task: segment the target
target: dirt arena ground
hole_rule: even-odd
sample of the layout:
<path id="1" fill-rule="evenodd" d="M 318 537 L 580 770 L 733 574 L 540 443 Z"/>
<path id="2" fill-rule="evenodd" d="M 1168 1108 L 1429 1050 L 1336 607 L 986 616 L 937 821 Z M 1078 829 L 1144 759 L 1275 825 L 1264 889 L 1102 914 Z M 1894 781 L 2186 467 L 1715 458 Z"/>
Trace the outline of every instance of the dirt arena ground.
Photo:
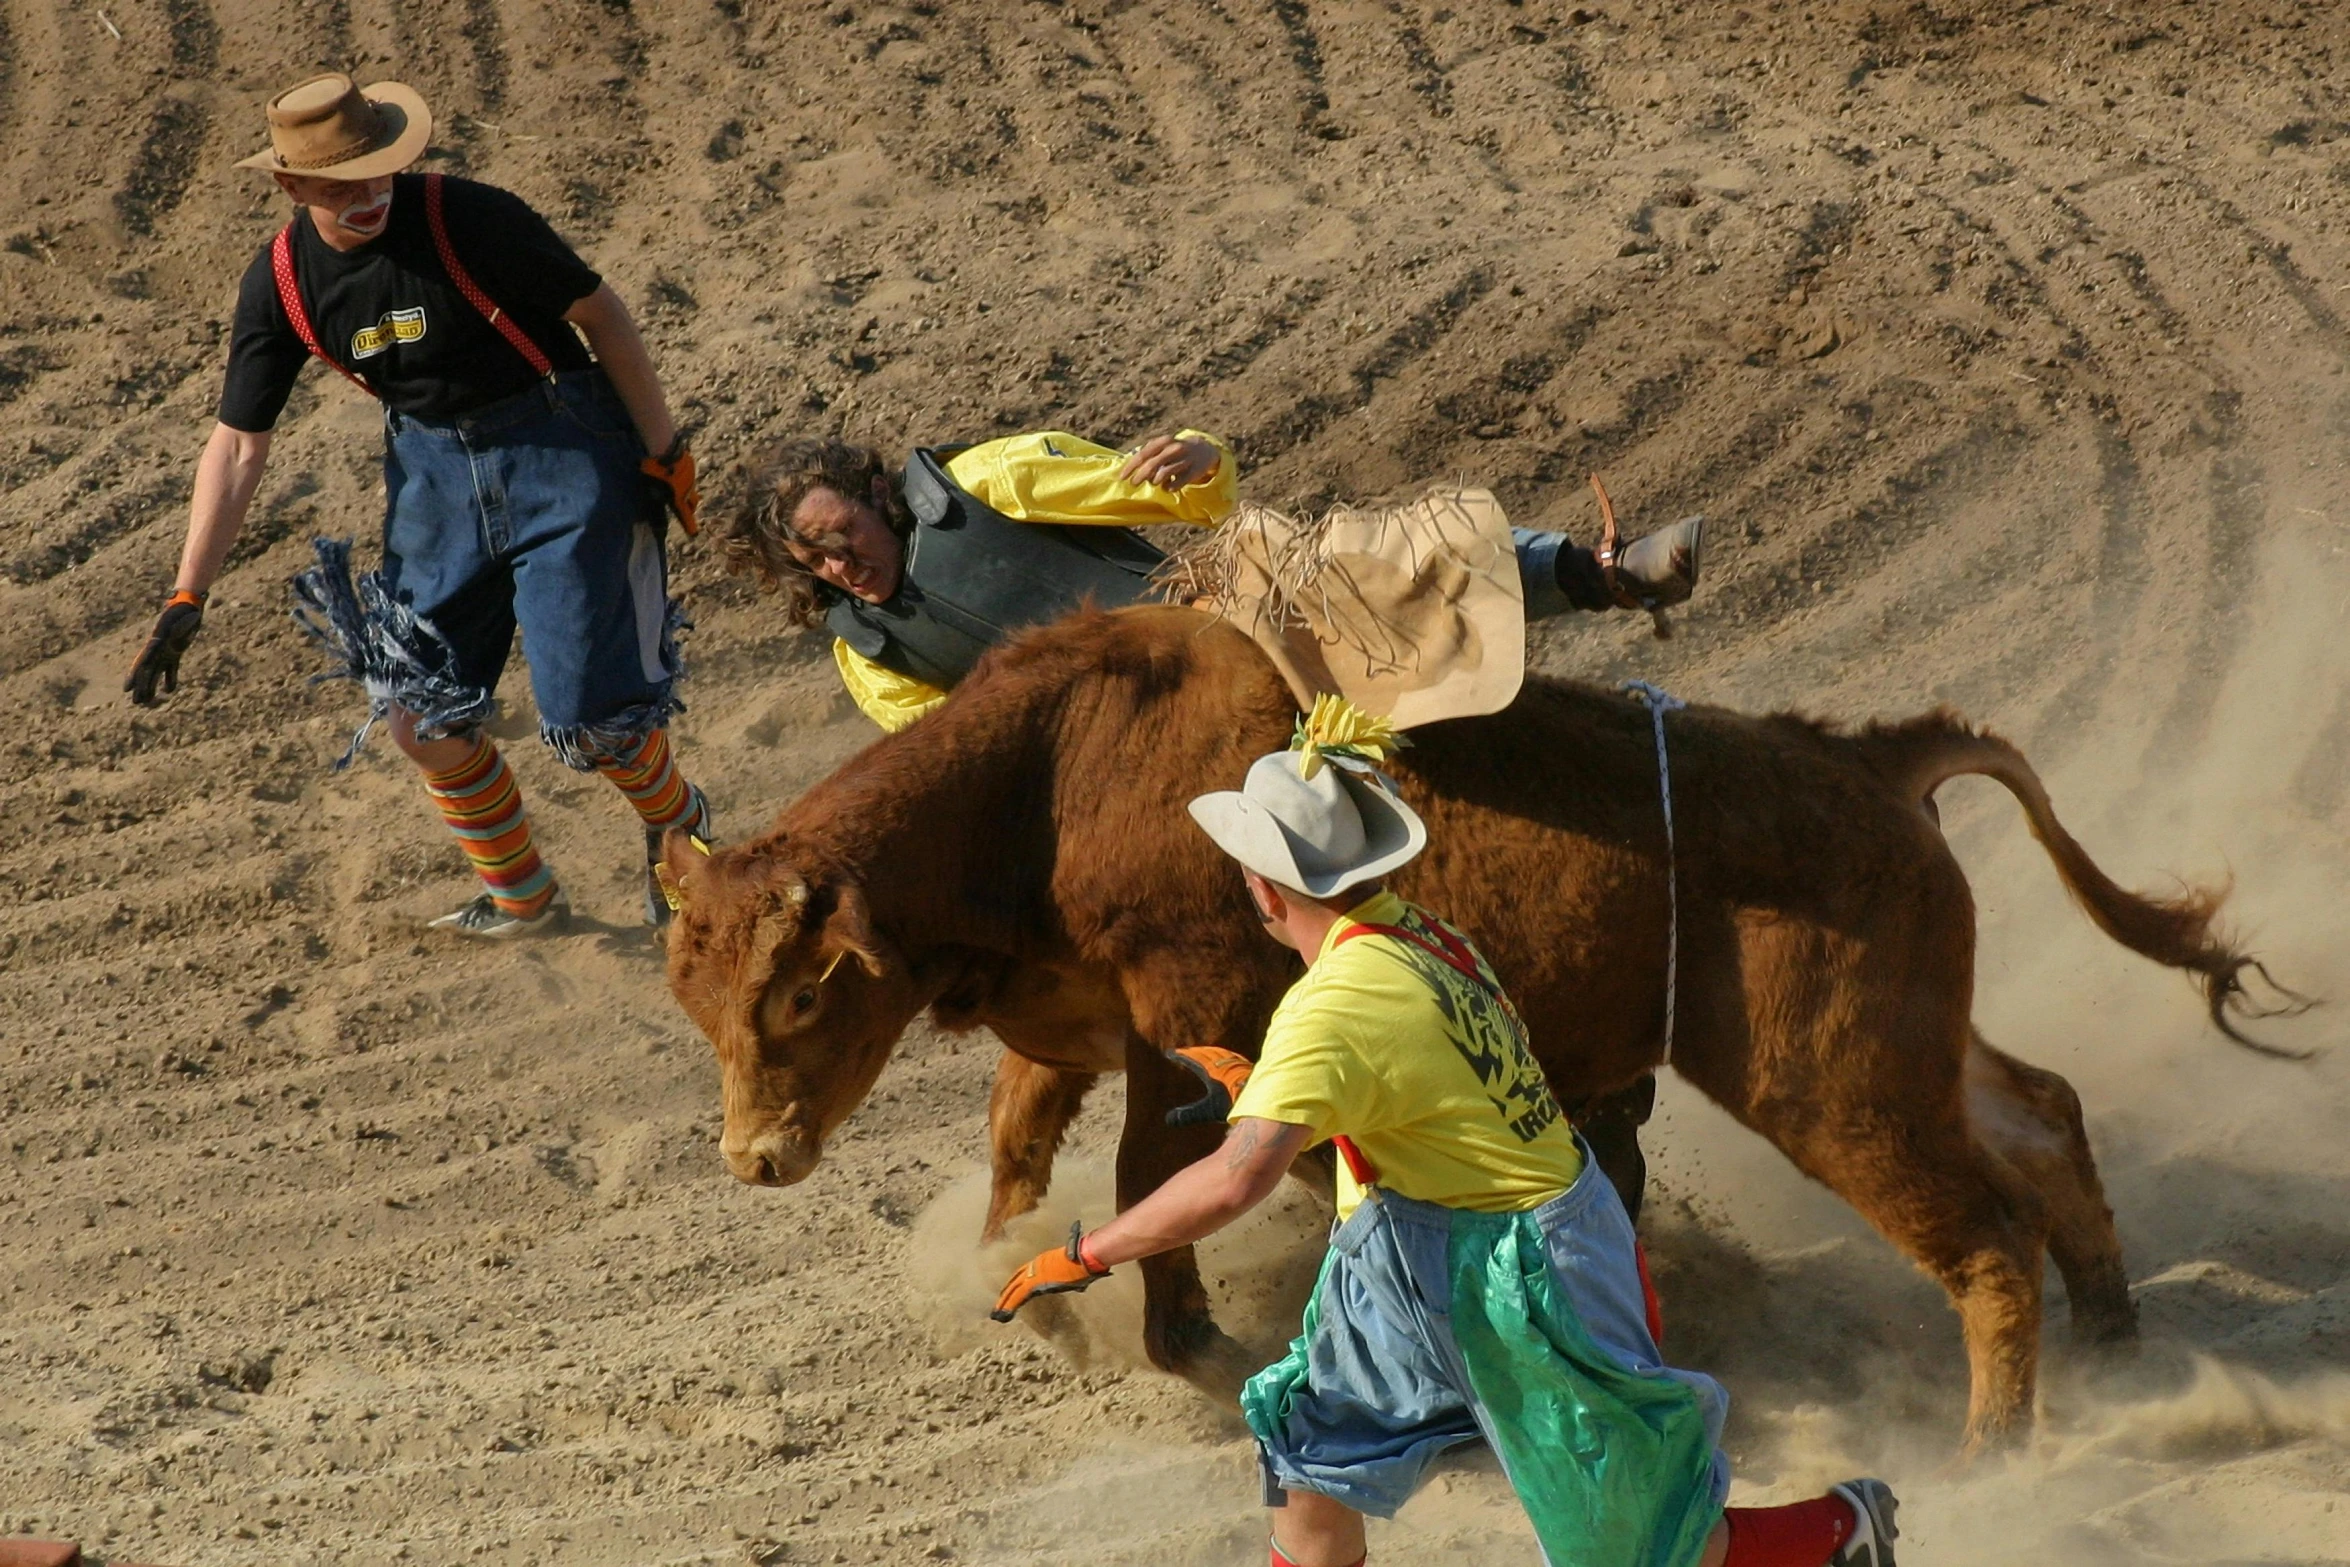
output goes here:
<path id="1" fill-rule="evenodd" d="M 1053 1339 L 979 1315 L 1001 1272 L 1071 1214 L 1102 1212 L 1116 1092 L 1089 1111 L 1050 1211 L 996 1255 L 975 1256 L 989 1044 L 918 1031 L 810 1182 L 783 1193 L 738 1187 L 715 1156 L 716 1068 L 661 986 L 622 804 L 540 752 L 519 671 L 499 727 L 586 924 L 569 939 L 489 952 L 417 933 L 469 891 L 464 869 L 390 747 L 330 775 L 358 713 L 289 623 L 285 585 L 318 534 L 371 536 L 379 504 L 374 410 L 330 374 L 307 375 L 176 700 L 134 712 L 118 683 L 170 580 L 238 273 L 283 213 L 245 155 L 269 90 L 325 63 L 415 82 L 441 113 L 434 164 L 518 189 L 572 237 L 636 307 L 711 470 L 788 431 L 954 440 L 1049 424 L 1123 440 L 1184 421 L 1230 435 L 1258 498 L 1315 501 L 1459 477 L 1493 486 L 1521 521 L 1590 531 L 1589 469 L 1635 518 L 1715 517 L 1704 592 L 1669 644 L 1616 616 L 1545 633 L 1542 667 L 1855 718 L 1949 700 L 2027 746 L 2072 827 L 2123 881 L 2235 874 L 2239 926 L 2304 989 L 2349 994 L 2350 740 L 2343 453 L 2350 422 L 2350 16 L 2309 0 L 1981 3 L 1299 0 L 974 5 L 632 0 L 0 0 L 0 1296 L 0 1531 L 74 1536 L 103 1558 L 174 1563 L 1227 1563 L 1262 1559 L 1251 1453 L 1232 1414 L 1137 1364 L 1126 1279 L 1075 1301 Z M 2137 1366 L 2095 1372 L 2066 1356 L 2055 1289 L 2044 1423 L 2029 1452 L 1953 1473 L 1965 1372 L 1940 1294 L 1768 1149 L 1668 1082 L 1652 1229 L 1677 1357 L 1727 1380 L 1744 1494 L 1774 1500 L 1865 1470 L 1902 1486 L 1905 1562 L 2311 1566 L 2350 1560 L 2350 1042 L 2337 1006 L 2284 1032 L 2313 1062 L 2256 1060 L 2203 1030 L 2191 992 L 2089 932 L 1996 790 L 1964 784 L 1944 798 L 1984 919 L 1979 1014 L 1990 1036 L 2081 1088 L 2150 1339 Z M 743 831 L 870 738 L 809 641 L 685 544 L 675 565 L 696 625 L 682 755 Z M 1536 1560 L 1491 1466 L 1466 1461 L 1372 1539 L 1381 1564 Z M 1320 1216 L 1289 1198 L 1209 1254 L 1230 1326 L 1271 1354 L 1292 1323 Z"/>

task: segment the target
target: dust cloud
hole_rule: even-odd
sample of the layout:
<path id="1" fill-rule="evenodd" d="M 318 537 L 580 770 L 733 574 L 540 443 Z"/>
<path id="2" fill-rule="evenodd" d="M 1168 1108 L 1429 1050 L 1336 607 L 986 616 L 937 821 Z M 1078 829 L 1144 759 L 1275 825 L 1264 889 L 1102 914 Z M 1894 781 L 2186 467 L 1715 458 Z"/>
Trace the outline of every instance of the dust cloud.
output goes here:
<path id="1" fill-rule="evenodd" d="M 1959 780 L 1941 792 L 1946 828 L 1980 903 L 1977 1018 L 1994 1043 L 2075 1083 L 2123 1241 L 2146 1340 L 2136 1355 L 2111 1360 L 2070 1349 L 2061 1282 L 2049 1271 L 2041 1427 L 2023 1449 L 1956 1472 L 1950 1460 L 1968 1389 L 1954 1318 L 1941 1295 L 1834 1198 L 1678 1081 L 1668 1078 L 1650 1138 L 1653 1207 L 1644 1227 L 1666 1301 L 1668 1356 L 1719 1374 L 1733 1393 L 1734 1503 L 1793 1501 L 1857 1473 L 1881 1474 L 1901 1490 L 1907 1559 L 2003 1566 L 2339 1561 L 2350 1531 L 2350 1202 L 2350 1009 L 2245 1025 L 2308 1061 L 2256 1057 L 2208 1028 L 2197 988 L 2107 941 L 2069 902 L 2010 797 L 1986 780 Z M 2341 712 L 2350 687 L 2337 636 L 2350 596 L 2350 558 L 2326 538 L 2285 532 L 2263 551 L 2253 587 L 2264 607 L 2214 685 L 2206 731 L 2184 745 L 2131 716 L 2093 721 L 2044 773 L 2062 819 L 2110 874 L 2151 892 L 2234 877 L 2227 921 L 2286 985 L 2348 1001 L 2350 842 L 2312 798 L 2344 737 L 2311 716 Z M 983 1173 L 957 1181 L 919 1222 L 926 1297 L 954 1314 L 931 1322 L 942 1349 L 959 1344 L 1005 1274 L 1079 1218 L 1094 1224 L 1110 1212 L 1106 1164 L 1083 1155 L 1066 1161 L 1046 1207 L 982 1254 L 971 1249 L 986 1196 Z M 1288 1211 L 1202 1248 L 1222 1321 L 1254 1348 L 1294 1330 L 1325 1210 L 1298 1193 Z M 1536 1559 L 1505 1483 L 1487 1456 L 1468 1455 L 1371 1539 L 1380 1561 L 1416 1565 L 1472 1551 L 1499 1561 Z M 1137 1363 L 1140 1289 L 1117 1276 L 1051 1313 L 1043 1335 L 1076 1364 Z M 1200 1503 L 1238 1516 L 1238 1491 Z"/>

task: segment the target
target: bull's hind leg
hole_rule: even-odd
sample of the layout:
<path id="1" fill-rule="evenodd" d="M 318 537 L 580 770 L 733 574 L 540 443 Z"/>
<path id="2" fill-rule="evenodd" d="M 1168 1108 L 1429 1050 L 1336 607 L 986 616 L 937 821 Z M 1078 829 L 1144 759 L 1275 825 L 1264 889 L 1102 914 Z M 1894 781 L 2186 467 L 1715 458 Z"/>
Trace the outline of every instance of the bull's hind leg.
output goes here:
<path id="1" fill-rule="evenodd" d="M 1241 1383 L 1255 1368 L 1240 1345 L 1215 1325 L 1193 1247 L 1186 1246 L 1143 1259 L 1139 1264 L 1145 1292 L 1144 1347 L 1152 1363 L 1221 1399 L 1236 1398 Z M 1137 1039 L 1129 1047 L 1125 1118 L 1116 1163 L 1117 1206 L 1122 1211 L 1149 1195 L 1177 1171 L 1214 1151 L 1224 1132 L 1221 1125 L 1170 1127 L 1165 1122 L 1166 1111 L 1197 1097 L 1197 1083 L 1155 1049 Z"/>
<path id="2" fill-rule="evenodd" d="M 2092 1346 L 2134 1343 L 2139 1331 L 2119 1241 L 2083 1125 L 2080 1103 L 2070 1084 L 2059 1075 L 2014 1059 L 1990 1045 L 1977 1031 L 1967 1058 L 1965 1080 L 1968 1111 L 1977 1136 L 2035 1186 L 2047 1217 L 2049 1251 L 2065 1284 L 2075 1342 Z"/>
<path id="3" fill-rule="evenodd" d="M 1970 1369 L 1970 1395 L 1963 1450 L 1969 1455 L 2025 1436 L 2034 1415 L 2044 1259 L 2044 1224 L 2037 1195 L 2024 1179 L 1970 1139 L 1954 1104 L 1917 1105 L 1899 1120 L 1879 1104 L 1870 1115 L 1811 1133 L 1797 1162 L 1832 1188 L 1947 1291 L 1959 1316 Z"/>
<path id="4" fill-rule="evenodd" d="M 1771 1080 L 1769 1097 L 1747 1099 L 1739 1114 L 1813 1178 L 1830 1188 L 1947 1291 L 1960 1318 L 1972 1378 L 1964 1449 L 1970 1453 L 2023 1436 L 2033 1418 L 2046 1224 L 2032 1183 L 1975 1140 L 1967 1125 L 1959 1079 L 1966 1037 L 1963 1013 L 1946 1024 L 1913 1015 L 1910 1028 L 1845 1028 L 1755 1051 L 1766 1060 L 1827 1063 L 1827 1072 L 1785 1071 Z M 1726 1103 L 1736 1103 L 1715 1091 L 1702 1049 L 1684 1051 L 1679 1068 Z M 1919 1043 L 1939 1034 L 1947 1045 Z"/>
<path id="5" fill-rule="evenodd" d="M 984 1243 L 999 1238 L 1008 1221 L 1034 1210 L 1050 1187 L 1055 1157 L 1068 1127 L 1099 1075 L 1035 1063 L 1009 1049 L 1001 1057 L 988 1108 L 992 1159 L 991 1199 L 981 1239 Z"/>

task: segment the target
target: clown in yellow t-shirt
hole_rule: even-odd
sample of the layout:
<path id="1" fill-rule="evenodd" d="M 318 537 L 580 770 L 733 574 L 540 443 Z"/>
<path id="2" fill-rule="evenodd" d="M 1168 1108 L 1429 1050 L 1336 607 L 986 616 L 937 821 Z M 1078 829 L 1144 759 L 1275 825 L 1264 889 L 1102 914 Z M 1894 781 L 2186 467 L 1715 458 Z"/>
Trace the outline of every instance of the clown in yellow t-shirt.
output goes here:
<path id="1" fill-rule="evenodd" d="M 1483 960 L 1457 931 L 1391 893 L 1380 891 L 1354 907 L 1331 929 L 1314 963 L 1284 997 L 1269 1024 L 1260 1058 L 1230 1114 L 1305 1126 L 1320 1140 L 1345 1132 L 1381 1186 L 1410 1198 L 1483 1212 L 1510 1212 L 1537 1206 L 1571 1187 L 1583 1164 L 1574 1136 L 1533 1056 L 1523 1024 Z M 1340 1162 L 1338 1215 L 1349 1217 L 1361 1200 L 1363 1185 L 1344 1159 Z"/>

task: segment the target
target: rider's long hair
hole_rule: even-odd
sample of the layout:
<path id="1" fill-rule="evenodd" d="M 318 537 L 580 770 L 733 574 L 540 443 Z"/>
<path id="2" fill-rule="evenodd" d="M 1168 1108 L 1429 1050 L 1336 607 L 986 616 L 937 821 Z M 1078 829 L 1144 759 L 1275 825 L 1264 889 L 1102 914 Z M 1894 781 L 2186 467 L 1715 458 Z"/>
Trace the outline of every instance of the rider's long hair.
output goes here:
<path id="1" fill-rule="evenodd" d="M 792 438 L 773 446 L 750 468 L 747 494 L 728 520 L 719 541 L 729 573 L 755 577 L 763 591 L 782 593 L 786 617 L 793 625 L 819 626 L 834 596 L 789 550 L 790 541 L 822 549 L 834 540 L 798 535 L 791 522 L 802 501 L 816 488 L 829 489 L 853 502 L 872 503 L 876 478 L 883 481 L 888 504 L 882 509 L 888 525 L 901 541 L 909 535 L 914 521 L 901 493 L 897 465 L 878 449 L 827 438 Z"/>

